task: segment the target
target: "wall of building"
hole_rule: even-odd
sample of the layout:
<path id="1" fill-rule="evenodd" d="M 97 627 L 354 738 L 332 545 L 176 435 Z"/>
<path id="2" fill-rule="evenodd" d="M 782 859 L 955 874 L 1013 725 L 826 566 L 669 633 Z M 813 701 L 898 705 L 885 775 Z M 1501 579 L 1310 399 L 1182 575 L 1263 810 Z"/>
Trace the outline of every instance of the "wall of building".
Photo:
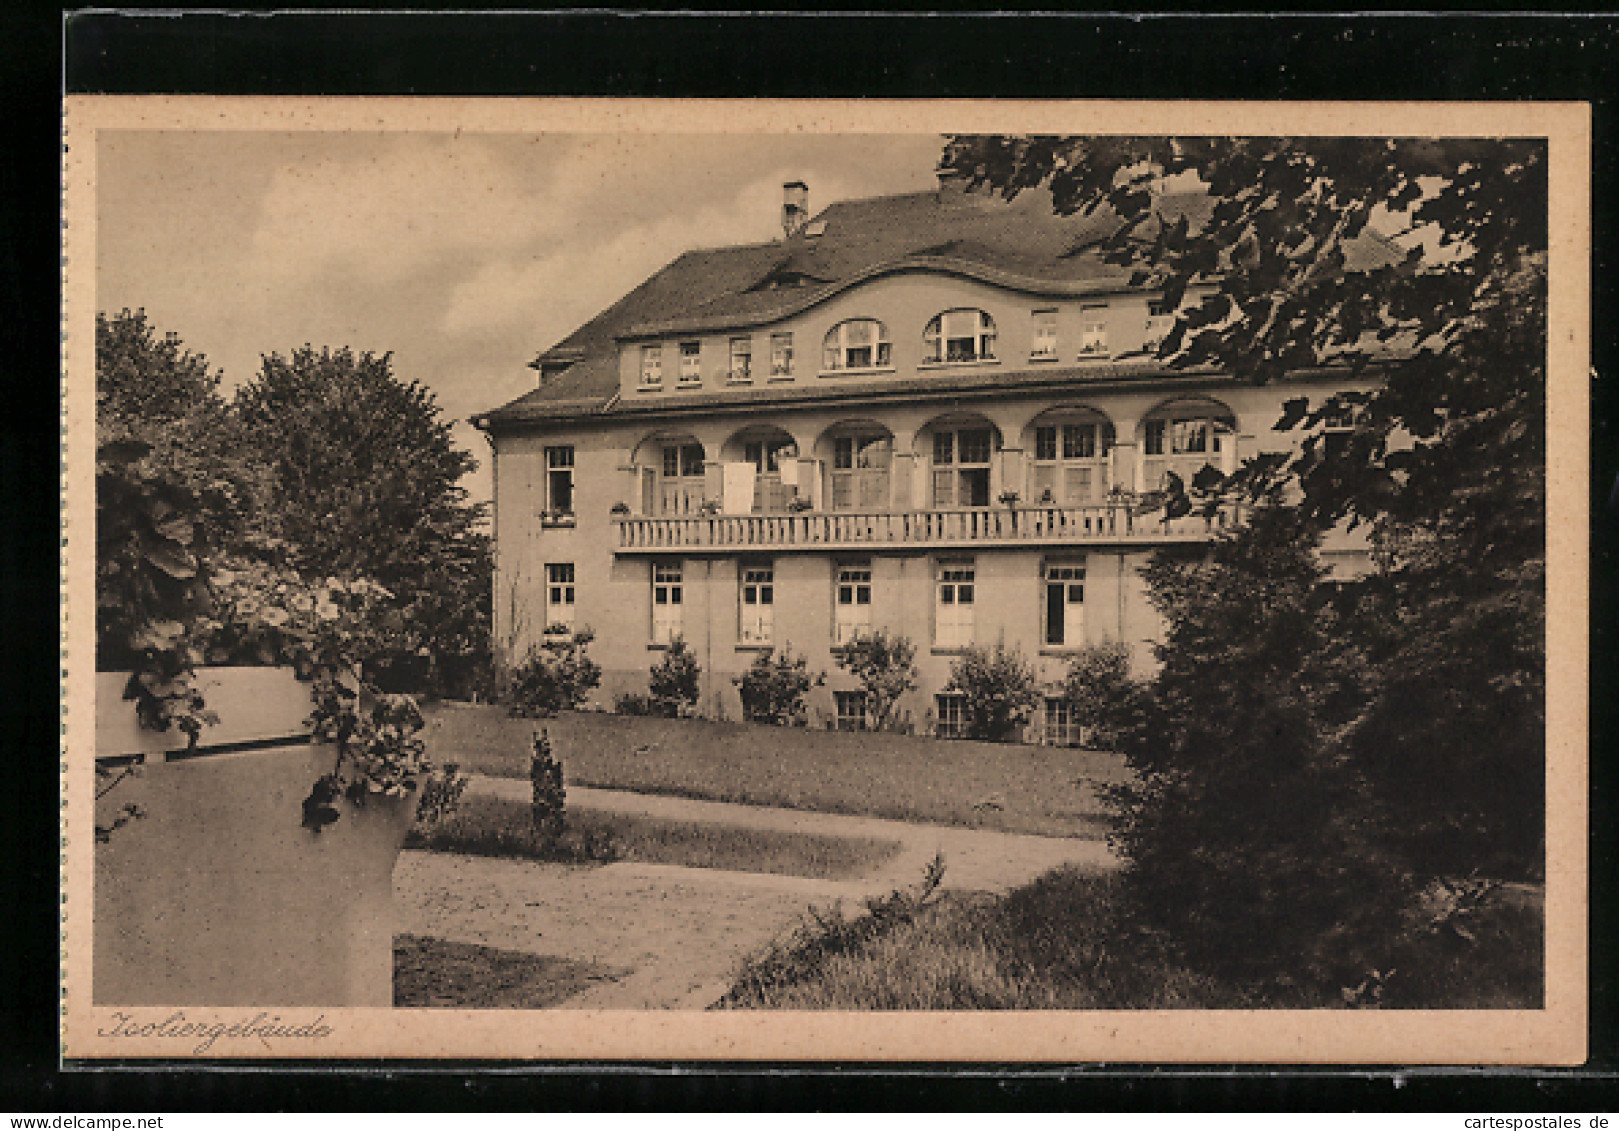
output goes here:
<path id="1" fill-rule="evenodd" d="M 986 372 L 1102 362 L 1124 355 L 1140 354 L 1147 338 L 1150 295 L 1140 292 L 1048 295 L 988 284 L 967 277 L 915 270 L 880 277 L 792 316 L 762 327 L 671 334 L 625 342 L 620 354 L 621 395 L 634 402 L 669 400 L 677 404 L 681 397 L 736 388 L 730 370 L 730 342 L 733 337 L 750 337 L 754 386 L 791 388 L 907 378 L 923 373 Z M 996 330 L 995 359 L 984 363 L 925 364 L 924 333 L 930 320 L 946 310 L 981 309 L 992 317 Z M 842 321 L 874 318 L 885 325 L 891 347 L 891 364 L 880 371 L 833 372 L 823 369 L 823 344 L 828 332 Z M 1054 357 L 1034 356 L 1035 310 L 1055 310 L 1058 348 Z M 792 333 L 794 358 L 790 376 L 770 375 L 771 333 Z M 1095 307 L 1103 306 L 1108 350 L 1095 356 L 1080 354 L 1085 321 L 1095 321 Z M 701 377 L 695 384 L 680 381 L 680 343 L 700 343 Z M 642 346 L 661 346 L 662 385 L 648 388 L 641 380 Z"/>

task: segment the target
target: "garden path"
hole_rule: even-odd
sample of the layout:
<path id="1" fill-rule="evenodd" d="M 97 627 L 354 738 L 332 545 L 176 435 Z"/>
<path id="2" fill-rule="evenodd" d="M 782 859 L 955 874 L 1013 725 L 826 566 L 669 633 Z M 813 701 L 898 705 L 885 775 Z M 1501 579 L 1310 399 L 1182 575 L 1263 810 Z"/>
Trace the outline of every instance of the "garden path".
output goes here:
<path id="1" fill-rule="evenodd" d="M 563 1004 L 562 1009 L 701 1009 L 722 997 L 741 958 L 793 928 L 809 905 L 858 907 L 863 898 L 916 884 L 936 851 L 946 860 L 945 888 L 1003 892 L 1064 863 L 1105 870 L 1117 861 L 1103 841 L 1038 836 L 568 786 L 569 807 L 825 835 L 895 840 L 903 850 L 858 880 L 838 881 L 625 862 L 599 866 L 572 866 L 414 851 L 403 852 L 394 874 L 397 927 L 402 932 L 535 954 L 560 956 L 633 971 L 626 976 L 601 982 Z M 474 776 L 469 790 L 527 802 L 528 781 Z"/>

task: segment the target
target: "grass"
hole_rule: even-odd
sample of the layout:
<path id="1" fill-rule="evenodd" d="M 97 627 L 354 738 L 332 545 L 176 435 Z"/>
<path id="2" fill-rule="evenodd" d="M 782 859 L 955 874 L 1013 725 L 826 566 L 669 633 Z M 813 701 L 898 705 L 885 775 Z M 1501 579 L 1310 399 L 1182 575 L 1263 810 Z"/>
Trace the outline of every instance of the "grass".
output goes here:
<path id="1" fill-rule="evenodd" d="M 1060 868 L 1002 897 L 921 897 L 899 893 L 851 922 L 830 912 L 812 911 L 795 934 L 747 961 L 718 1009 L 904 1010 L 1265 1008 L 1343 1008 L 1346 1001 L 1334 989 L 1281 1001 L 1198 973 L 1177 962 L 1162 938 L 1130 928 L 1120 909 L 1120 879 Z M 1395 1008 L 1539 1008 L 1542 1000 L 1541 917 L 1533 907 L 1496 906 L 1475 924 L 1471 941 L 1418 930 L 1392 944 L 1393 970 L 1385 983 L 1379 1005 Z"/>
<path id="2" fill-rule="evenodd" d="M 532 733 L 544 725 L 571 784 L 744 803 L 1059 836 L 1102 837 L 1108 829 L 1107 813 L 1093 786 L 1125 779 L 1123 761 L 1111 755 L 1065 748 L 941 740 L 892 734 L 855 734 L 747 724 L 568 712 L 544 722 L 509 718 L 502 708 L 445 704 L 430 710 L 425 738 L 430 756 L 440 762 L 457 762 L 466 771 L 523 779 L 528 775 Z"/>
<path id="3" fill-rule="evenodd" d="M 559 1004 L 600 981 L 619 978 L 629 972 L 550 956 L 539 956 L 489 947 L 400 934 L 394 938 L 394 1006 L 400 1007 L 537 1009 Z"/>
<path id="4" fill-rule="evenodd" d="M 618 860 L 837 880 L 858 877 L 896 855 L 902 847 L 898 841 L 839 837 L 773 830 L 759 830 L 702 821 L 683 821 L 570 807 L 563 835 L 555 842 L 535 834 L 526 803 L 469 793 L 450 816 L 431 826 L 413 829 L 406 847 L 489 856 L 504 856 L 563 863 L 588 863 Z"/>

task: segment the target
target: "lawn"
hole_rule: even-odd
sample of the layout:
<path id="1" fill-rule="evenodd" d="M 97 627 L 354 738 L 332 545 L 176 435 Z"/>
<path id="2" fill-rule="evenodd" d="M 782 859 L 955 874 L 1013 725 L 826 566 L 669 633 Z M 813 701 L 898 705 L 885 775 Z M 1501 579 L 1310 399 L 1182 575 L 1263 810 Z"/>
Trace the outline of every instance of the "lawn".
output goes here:
<path id="1" fill-rule="evenodd" d="M 568 807 L 565 831 L 556 841 L 539 836 L 533 828 L 529 806 L 519 801 L 472 794 L 464 796 L 454 813 L 433 825 L 413 830 L 406 847 L 479 855 L 514 857 L 561 863 L 607 862 L 617 860 L 838 880 L 859 877 L 900 852 L 898 841 L 836 837 L 790 831 L 753 829 L 704 821 L 685 821 Z"/>
<path id="2" fill-rule="evenodd" d="M 732 990 L 715 1008 L 731 1009 L 887 1010 L 1277 1008 L 1344 1008 L 1343 986 L 1265 993 L 1197 973 L 1180 964 L 1163 938 L 1131 928 L 1121 908 L 1119 878 L 1060 868 L 1002 897 L 945 895 L 926 902 L 892 896 L 873 913 L 851 920 L 812 910 L 796 933 L 745 963 Z M 1380 1003 L 1384 1008 L 1535 1009 L 1543 1008 L 1542 915 L 1538 906 L 1499 901 L 1478 917 L 1468 940 L 1415 928 L 1389 942 L 1390 967 Z"/>
<path id="3" fill-rule="evenodd" d="M 532 955 L 489 947 L 402 934 L 394 938 L 394 1006 L 405 1007 L 537 1009 L 555 1005 L 599 982 L 624 976 L 628 972 L 557 957 Z"/>
<path id="4" fill-rule="evenodd" d="M 437 762 L 456 762 L 467 772 L 527 778 L 533 732 L 545 727 L 569 784 L 1059 836 L 1100 837 L 1107 831 L 1107 814 L 1094 786 L 1123 780 L 1127 772 L 1116 756 L 1067 748 L 943 740 L 891 734 L 859 734 L 690 719 L 677 720 L 572 712 L 544 721 L 510 718 L 501 707 L 442 704 L 428 710 L 425 737 L 429 755 Z"/>

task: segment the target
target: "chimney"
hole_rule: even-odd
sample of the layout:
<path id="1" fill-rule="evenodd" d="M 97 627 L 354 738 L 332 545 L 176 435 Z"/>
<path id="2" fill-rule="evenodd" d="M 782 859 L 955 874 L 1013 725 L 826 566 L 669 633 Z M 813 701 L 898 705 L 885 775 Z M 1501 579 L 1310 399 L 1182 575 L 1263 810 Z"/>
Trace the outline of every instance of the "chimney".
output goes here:
<path id="1" fill-rule="evenodd" d="M 801 233 L 809 218 L 808 203 L 808 185 L 802 181 L 791 181 L 783 184 L 782 226 L 785 234 L 789 238 Z"/>

